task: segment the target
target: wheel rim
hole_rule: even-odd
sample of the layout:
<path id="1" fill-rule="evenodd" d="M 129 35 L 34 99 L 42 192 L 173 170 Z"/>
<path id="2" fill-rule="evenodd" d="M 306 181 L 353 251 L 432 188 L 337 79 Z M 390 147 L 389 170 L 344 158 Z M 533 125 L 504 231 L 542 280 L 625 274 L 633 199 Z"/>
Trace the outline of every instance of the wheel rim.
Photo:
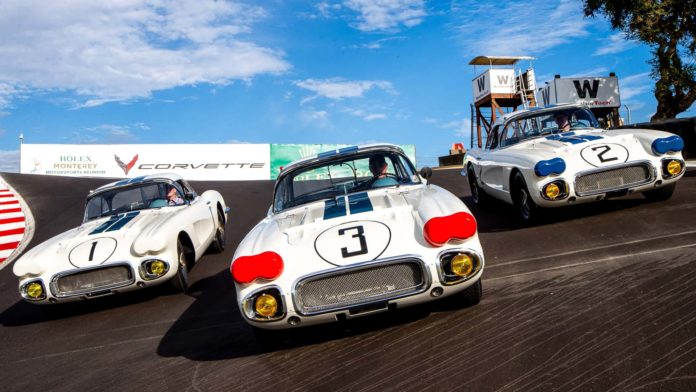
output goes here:
<path id="1" fill-rule="evenodd" d="M 529 218 L 530 209 L 529 202 L 529 196 L 526 191 L 526 190 L 522 188 L 519 192 L 519 199 L 520 201 L 519 206 L 520 212 L 522 216 L 525 220 Z"/>

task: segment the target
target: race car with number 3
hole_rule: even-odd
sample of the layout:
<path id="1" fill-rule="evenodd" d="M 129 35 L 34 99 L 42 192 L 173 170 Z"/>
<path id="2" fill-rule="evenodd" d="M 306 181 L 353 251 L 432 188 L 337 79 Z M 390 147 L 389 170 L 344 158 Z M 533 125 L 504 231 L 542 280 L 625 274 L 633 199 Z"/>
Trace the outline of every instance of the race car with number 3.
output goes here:
<path id="1" fill-rule="evenodd" d="M 127 179 L 105 185 L 90 193 L 87 197 L 83 223 L 36 246 L 15 262 L 13 272 L 19 279 L 19 293 L 28 302 L 46 304 L 75 301 L 129 291 L 168 282 L 175 291 L 185 291 L 188 286 L 188 269 L 210 247 L 218 251 L 224 250 L 227 207 L 223 198 L 217 191 L 209 190 L 198 196 L 187 181 L 175 174 L 159 174 Z"/>
<path id="2" fill-rule="evenodd" d="M 451 193 L 437 186 L 424 183 L 433 172 L 426 168 L 418 175 L 409 159 L 398 146 L 384 144 L 342 148 L 293 162 L 282 170 L 276 181 L 272 205 L 266 217 L 249 232 L 237 248 L 230 269 L 236 289 L 238 305 L 245 320 L 260 332 L 271 329 L 283 329 L 348 319 L 433 300 L 440 297 L 459 295 L 462 304 L 477 304 L 482 296 L 481 282 L 484 260 L 475 220 L 463 202 Z"/>
<path id="3" fill-rule="evenodd" d="M 685 163 L 681 154 L 685 144 L 679 136 L 666 132 L 642 129 L 601 129 L 592 112 L 582 105 L 567 104 L 520 110 L 505 115 L 493 126 L 484 149 L 473 149 L 467 152 L 462 174 L 467 176 L 474 203 L 481 203 L 492 197 L 515 206 L 521 219 L 525 221 L 534 220 L 542 208 L 590 202 L 641 192 L 648 200 L 665 200 L 671 198 L 678 180 L 684 175 Z"/>

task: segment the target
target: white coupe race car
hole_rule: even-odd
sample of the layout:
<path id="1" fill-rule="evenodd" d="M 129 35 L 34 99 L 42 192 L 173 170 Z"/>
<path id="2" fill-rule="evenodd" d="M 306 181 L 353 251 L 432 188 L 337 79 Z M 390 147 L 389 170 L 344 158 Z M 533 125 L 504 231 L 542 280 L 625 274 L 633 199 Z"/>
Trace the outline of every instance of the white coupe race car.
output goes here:
<path id="1" fill-rule="evenodd" d="M 22 297 L 29 302 L 43 304 L 73 301 L 134 290 L 167 282 L 177 291 L 185 291 L 188 286 L 187 269 L 210 247 L 222 252 L 225 245 L 225 225 L 228 209 L 221 195 L 212 189 L 198 196 L 191 186 L 176 174 L 160 174 L 123 180 L 100 187 L 88 195 L 83 224 L 35 246 L 14 263 L 13 272 L 19 279 L 19 290 Z"/>
<path id="2" fill-rule="evenodd" d="M 393 145 L 370 145 L 331 151 L 294 162 L 284 168 L 276 182 L 273 203 L 266 217 L 251 230 L 237 248 L 230 269 L 236 288 L 238 305 L 245 320 L 259 330 L 288 328 L 342 320 L 424 302 L 455 294 L 461 295 L 462 303 L 477 304 L 482 294 L 481 282 L 484 260 L 475 220 L 461 200 L 446 190 L 423 182 L 401 149 Z M 420 172 L 427 179 L 433 172 L 426 168 Z"/>
<path id="3" fill-rule="evenodd" d="M 568 104 L 516 111 L 505 115 L 493 126 L 484 149 L 473 149 L 467 152 L 462 174 L 467 176 L 474 202 L 478 204 L 490 196 L 516 206 L 520 217 L 526 221 L 535 220 L 540 207 L 556 207 L 617 197 L 639 192 L 650 200 L 666 200 L 674 193 L 677 180 L 684 175 L 685 163 L 681 154 L 684 144 L 679 136 L 666 132 L 641 129 L 602 130 L 592 112 L 584 106 Z"/>

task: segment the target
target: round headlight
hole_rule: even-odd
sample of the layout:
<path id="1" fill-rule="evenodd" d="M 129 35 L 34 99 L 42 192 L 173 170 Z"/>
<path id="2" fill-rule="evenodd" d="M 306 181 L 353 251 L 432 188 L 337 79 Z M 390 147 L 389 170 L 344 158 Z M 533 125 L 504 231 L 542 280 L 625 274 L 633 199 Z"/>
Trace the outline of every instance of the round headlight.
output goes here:
<path id="1" fill-rule="evenodd" d="M 29 297 L 35 299 L 41 298 L 43 295 L 43 285 L 37 282 L 33 282 L 29 284 L 28 283 L 26 290 L 28 298 Z"/>
<path id="2" fill-rule="evenodd" d="M 474 263 L 472 258 L 468 255 L 464 254 L 458 254 L 452 258 L 451 263 L 451 269 L 454 274 L 460 277 L 464 277 L 469 275 L 473 271 L 474 267 Z"/>
<path id="3" fill-rule="evenodd" d="M 151 274 L 155 275 L 160 276 L 166 272 L 166 266 L 164 262 L 159 260 L 154 260 L 156 261 L 150 262 L 148 267 L 149 271 L 147 271 Z"/>
<path id="4" fill-rule="evenodd" d="M 678 174 L 682 171 L 682 166 L 681 162 L 674 160 L 673 160 L 668 163 L 666 168 L 668 173 L 673 176 L 677 175 Z"/>
<path id="5" fill-rule="evenodd" d="M 265 317 L 271 317 L 277 312 L 278 308 L 278 303 L 276 299 L 272 295 L 266 294 L 262 294 L 256 298 L 255 303 L 255 310 L 258 315 Z"/>
<path id="6" fill-rule="evenodd" d="M 545 196 L 552 200 L 556 199 L 556 198 L 560 195 L 561 191 L 559 187 L 556 183 L 550 183 L 552 184 L 548 184 L 544 189 Z"/>

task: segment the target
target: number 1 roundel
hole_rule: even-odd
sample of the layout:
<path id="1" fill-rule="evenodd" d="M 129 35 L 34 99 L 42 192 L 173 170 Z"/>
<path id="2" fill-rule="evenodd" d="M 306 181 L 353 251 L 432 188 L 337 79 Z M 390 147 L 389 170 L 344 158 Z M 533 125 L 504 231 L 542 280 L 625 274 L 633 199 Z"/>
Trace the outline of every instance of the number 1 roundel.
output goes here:
<path id="1" fill-rule="evenodd" d="M 106 237 L 96 238 L 83 242 L 72 249 L 69 255 L 69 260 L 72 265 L 76 267 L 85 267 L 98 265 L 108 260 L 115 251 L 117 243 L 115 239 Z"/>
<path id="2" fill-rule="evenodd" d="M 390 242 L 391 236 L 390 229 L 385 224 L 375 221 L 355 221 L 341 224 L 330 228 L 318 235 L 315 241 L 315 250 L 322 259 L 334 265 L 341 266 L 377 259 L 386 249 Z"/>

